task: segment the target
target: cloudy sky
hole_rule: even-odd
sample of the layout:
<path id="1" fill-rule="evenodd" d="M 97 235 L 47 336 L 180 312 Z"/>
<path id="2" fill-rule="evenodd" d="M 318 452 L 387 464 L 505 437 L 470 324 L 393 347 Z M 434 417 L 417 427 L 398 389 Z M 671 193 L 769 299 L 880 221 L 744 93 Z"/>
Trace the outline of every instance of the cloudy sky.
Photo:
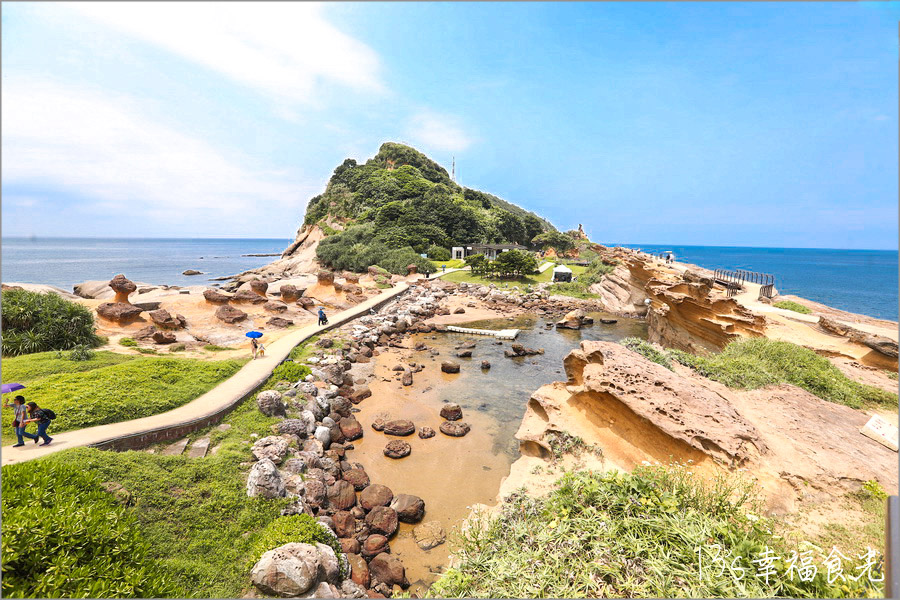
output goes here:
<path id="1" fill-rule="evenodd" d="M 897 247 L 898 7 L 893 3 L 374 3 L 317 5 L 308 3 L 4 3 L 2 15 L 2 235 L 210 237 L 292 237 L 309 198 L 322 190 L 333 168 L 348 156 L 364 161 L 386 140 L 410 143 L 448 167 L 455 155 L 460 183 L 498 195 L 548 217 L 563 230 L 583 223 L 591 237 L 606 242 L 893 249 Z"/>

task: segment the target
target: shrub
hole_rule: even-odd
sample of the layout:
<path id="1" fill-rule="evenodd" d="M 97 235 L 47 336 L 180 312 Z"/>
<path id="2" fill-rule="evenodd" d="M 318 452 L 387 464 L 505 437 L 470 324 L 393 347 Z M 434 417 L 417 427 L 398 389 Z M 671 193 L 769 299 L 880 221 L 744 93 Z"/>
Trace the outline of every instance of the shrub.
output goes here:
<path id="1" fill-rule="evenodd" d="M 149 348 L 139 347 L 135 349 L 140 353 L 143 354 L 154 355 L 158 354 L 158 352 L 156 348 Z"/>
<path id="2" fill-rule="evenodd" d="M 436 245 L 432 245 L 427 248 L 426 252 L 429 258 L 433 260 L 440 261 L 449 261 L 451 258 L 451 254 L 449 249 Z"/>
<path id="3" fill-rule="evenodd" d="M 128 337 L 124 337 L 119 340 L 119 345 L 126 347 L 135 347 L 139 344 L 132 338 Z"/>
<path id="4" fill-rule="evenodd" d="M 585 299 L 600 297 L 598 295 L 586 290 L 584 286 L 577 282 L 562 282 L 548 285 L 545 289 L 551 294 L 556 294 Z"/>
<path id="5" fill-rule="evenodd" d="M 335 536 L 327 532 L 322 525 L 311 516 L 306 514 L 282 516 L 269 523 L 258 535 L 249 554 L 254 564 L 265 552 L 291 542 L 313 544 L 320 543 L 330 546 L 339 557 L 342 551 L 340 544 Z"/>
<path id="6" fill-rule="evenodd" d="M 629 349 L 643 356 L 653 362 L 661 365 L 668 369 L 672 370 L 671 361 L 664 351 L 660 350 L 645 340 L 633 337 L 622 339 L 620 343 Z"/>
<path id="7" fill-rule="evenodd" d="M 178 352 L 185 351 L 186 347 L 187 346 L 183 343 L 177 343 L 169 346 L 169 352 Z"/>
<path id="8" fill-rule="evenodd" d="M 74 361 L 87 361 L 94 357 L 94 352 L 88 347 L 84 345 L 79 344 L 79 345 L 74 346 L 69 354 L 69 360 Z"/>
<path id="9" fill-rule="evenodd" d="M 180 593 L 162 572 L 157 563 L 147 557 L 148 546 L 131 510 L 120 504 L 103 488 L 99 477 L 78 466 L 36 460 L 3 467 L 2 511 L 5 517 L 2 541 L 3 567 L 2 588 L 4 597 L 88 597 L 99 598 L 152 597 L 178 597 Z"/>
<path id="10" fill-rule="evenodd" d="M 225 347 L 213 344 L 209 344 L 202 347 L 205 350 L 214 352 L 227 351 L 233 349 L 231 348 Z"/>
<path id="11" fill-rule="evenodd" d="M 795 302 L 786 300 L 785 300 L 774 303 L 774 307 L 793 311 L 802 314 L 808 314 L 812 313 L 812 310 L 805 306 Z"/>
<path id="12" fill-rule="evenodd" d="M 94 315 L 87 307 L 66 300 L 52 292 L 40 293 L 19 289 L 2 290 L 2 351 L 5 356 L 14 356 L 52 350 L 67 350 L 79 345 L 94 347 L 101 345 L 102 341 L 94 331 Z"/>
<path id="13" fill-rule="evenodd" d="M 311 370 L 308 366 L 295 362 L 289 360 L 284 362 L 276 367 L 273 371 L 271 378 L 276 381 L 284 380 L 294 382 L 300 381 L 310 374 Z"/>

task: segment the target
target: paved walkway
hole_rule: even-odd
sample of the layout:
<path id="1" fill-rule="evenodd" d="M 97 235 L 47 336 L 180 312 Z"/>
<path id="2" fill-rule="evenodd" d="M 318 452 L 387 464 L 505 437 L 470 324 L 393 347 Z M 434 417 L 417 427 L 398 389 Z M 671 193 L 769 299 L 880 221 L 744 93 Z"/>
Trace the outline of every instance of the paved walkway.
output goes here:
<path id="1" fill-rule="evenodd" d="M 50 446 L 38 446 L 29 439 L 24 447 L 14 448 L 10 445 L 2 447 L 2 465 L 13 464 L 41 457 L 66 449 L 93 445 L 121 437 L 135 435 L 178 424 L 190 422 L 214 414 L 249 394 L 268 379 L 275 367 L 288 357 L 293 348 L 312 336 L 368 313 L 369 309 L 403 293 L 410 286 L 402 282 L 354 307 L 330 316 L 329 326 L 308 325 L 290 333 L 266 346 L 265 357 L 250 361 L 234 375 L 211 390 L 185 405 L 167 412 L 133 420 L 52 434 L 53 442 Z"/>

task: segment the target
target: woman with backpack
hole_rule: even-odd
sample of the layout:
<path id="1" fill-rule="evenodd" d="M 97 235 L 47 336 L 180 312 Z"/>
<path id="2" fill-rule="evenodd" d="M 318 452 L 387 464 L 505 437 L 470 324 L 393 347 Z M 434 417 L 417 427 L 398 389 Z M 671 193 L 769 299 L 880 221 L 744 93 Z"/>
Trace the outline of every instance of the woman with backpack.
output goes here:
<path id="1" fill-rule="evenodd" d="M 32 439 L 37 443 L 39 437 L 34 434 L 26 432 L 27 416 L 26 412 L 25 399 L 22 395 L 17 395 L 14 399 L 14 419 L 12 424 L 17 437 L 17 443 L 11 447 L 19 447 L 24 446 L 24 437 Z M 7 399 L 3 407 L 9 407 L 10 405 Z"/>
<path id="2" fill-rule="evenodd" d="M 49 445 L 53 438 L 49 437 L 46 432 L 52 420 L 56 418 L 56 415 L 51 409 L 40 409 L 34 401 L 27 403 L 28 408 L 28 412 L 31 418 L 24 421 L 24 423 L 37 422 L 37 434 L 34 439 L 40 438 L 45 441 L 39 445 Z"/>

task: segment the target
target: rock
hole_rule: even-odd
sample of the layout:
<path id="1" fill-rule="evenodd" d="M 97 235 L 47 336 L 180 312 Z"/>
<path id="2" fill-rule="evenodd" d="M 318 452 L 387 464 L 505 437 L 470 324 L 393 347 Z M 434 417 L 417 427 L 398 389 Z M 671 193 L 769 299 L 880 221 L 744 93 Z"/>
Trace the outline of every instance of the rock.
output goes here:
<path id="1" fill-rule="evenodd" d="M 377 506 L 372 509 L 364 519 L 369 526 L 371 531 L 382 534 L 388 537 L 392 536 L 396 531 L 398 527 L 398 513 L 394 509 L 384 506 Z"/>
<path id="2" fill-rule="evenodd" d="M 246 488 L 248 497 L 260 496 L 266 498 L 271 498 L 282 497 L 286 495 L 284 483 L 278 470 L 273 462 L 268 459 L 262 459 L 251 467 L 248 477 Z"/>
<path id="3" fill-rule="evenodd" d="M 334 525 L 335 531 L 339 537 L 348 538 L 356 534 L 356 519 L 352 513 L 346 510 L 336 511 L 332 518 Z"/>
<path id="4" fill-rule="evenodd" d="M 188 276 L 192 276 L 199 275 L 203 274 L 203 273 L 197 270 L 191 269 L 190 269 L 183 271 L 182 275 Z"/>
<path id="5" fill-rule="evenodd" d="M 456 356 L 459 358 L 471 358 L 473 353 L 472 350 L 462 350 L 458 352 L 457 351 Z"/>
<path id="6" fill-rule="evenodd" d="M 231 297 L 232 301 L 241 303 L 262 304 L 266 303 L 266 298 L 250 290 L 244 289 L 243 290 L 239 290 Z"/>
<path id="7" fill-rule="evenodd" d="M 359 554 L 361 547 L 361 543 L 355 538 L 340 538 L 339 541 L 343 553 L 348 554 Z"/>
<path id="8" fill-rule="evenodd" d="M 413 383 L 413 376 L 411 371 L 404 371 L 401 378 L 401 384 L 404 386 L 411 386 Z"/>
<path id="9" fill-rule="evenodd" d="M 351 483 L 356 491 L 364 490 L 370 483 L 369 477 L 365 471 L 361 469 L 350 469 L 343 472 L 343 479 L 348 482 Z"/>
<path id="10" fill-rule="evenodd" d="M 318 583 L 322 562 L 319 545 L 292 542 L 265 552 L 253 568 L 250 575 L 251 581 L 255 587 L 265 594 L 272 596 L 289 597 L 296 597 L 306 593 Z"/>
<path id="11" fill-rule="evenodd" d="M 466 312 L 464 308 L 462 307 L 457 307 L 453 312 L 453 314 L 463 314 Z"/>
<path id="12" fill-rule="evenodd" d="M 445 419 L 451 421 L 461 420 L 462 416 L 462 410 L 458 403 L 446 403 L 441 407 L 440 416 Z"/>
<path id="13" fill-rule="evenodd" d="M 383 451 L 384 455 L 390 458 L 398 459 L 407 456 L 411 453 L 411 447 L 407 442 L 400 440 L 394 440 L 389 442 L 388 442 Z"/>
<path id="14" fill-rule="evenodd" d="M 257 394 L 257 404 L 260 411 L 265 415 L 270 417 L 275 416 L 285 416 L 285 407 L 282 398 L 282 394 L 275 390 L 267 390 Z"/>
<path id="15" fill-rule="evenodd" d="M 227 303 L 230 297 L 222 293 L 217 290 L 212 289 L 208 289 L 203 292 L 204 299 L 211 303 L 218 304 L 222 304 Z"/>
<path id="16" fill-rule="evenodd" d="M 258 460 L 269 459 L 275 464 L 281 463 L 288 451 L 289 445 L 285 439 L 279 436 L 267 436 L 255 442 L 251 450 L 253 454 Z"/>
<path id="17" fill-rule="evenodd" d="M 372 534 L 363 541 L 361 552 L 363 556 L 373 557 L 383 552 L 389 552 L 388 542 L 388 538 L 380 534 Z"/>
<path id="18" fill-rule="evenodd" d="M 444 543 L 446 539 L 446 535 L 440 522 L 438 521 L 429 521 L 418 526 L 413 529 L 413 536 L 418 546 L 423 550 L 428 550 Z"/>
<path id="19" fill-rule="evenodd" d="M 448 436 L 459 437 L 465 436 L 470 431 L 470 427 L 467 423 L 461 422 L 445 421 L 439 427 L 440 431 Z"/>
<path id="20" fill-rule="evenodd" d="M 266 294 L 268 287 L 268 282 L 258 279 L 254 279 L 249 282 L 249 286 L 251 291 L 256 294 L 263 298 L 266 298 Z"/>
<path id="21" fill-rule="evenodd" d="M 355 417 L 351 416 L 349 417 L 345 417 L 340 420 L 338 424 L 343 435 L 349 441 L 353 441 L 363 437 L 363 430 L 361 425 Z"/>
<path id="22" fill-rule="evenodd" d="M 303 514 L 307 514 L 312 516 L 312 511 L 301 498 L 297 498 L 290 504 L 281 510 L 281 516 L 293 516 Z M 302 480 L 300 483 L 303 484 Z"/>
<path id="23" fill-rule="evenodd" d="M 159 309 L 148 312 L 148 314 L 151 320 L 157 325 L 164 328 L 175 329 L 183 326 L 182 321 L 177 318 L 172 316 L 166 309 Z"/>
<path id="24" fill-rule="evenodd" d="M 405 574 L 405 569 L 400 559 L 390 554 L 385 553 L 381 553 L 371 560 L 369 564 L 370 575 L 373 580 L 385 584 L 389 586 L 398 585 L 404 589 L 410 586 Z"/>
<path id="25" fill-rule="evenodd" d="M 263 304 L 263 309 L 268 311 L 275 312 L 282 312 L 287 311 L 288 308 L 286 304 L 283 302 L 275 300 L 271 300 Z"/>
<path id="26" fill-rule="evenodd" d="M 136 284 L 126 278 L 123 274 L 119 274 L 109 281 L 109 286 L 116 294 L 113 303 L 129 303 L 128 296 L 136 290 L 137 288 Z"/>
<path id="27" fill-rule="evenodd" d="M 426 439 L 434 437 L 436 434 L 432 427 L 424 426 L 419 429 L 418 436 L 422 439 Z"/>
<path id="28" fill-rule="evenodd" d="M 345 510 L 353 507 L 356 503 L 356 496 L 354 488 L 352 484 L 343 480 L 339 480 L 327 488 L 327 495 L 329 504 L 338 510 Z"/>
<path id="29" fill-rule="evenodd" d="M 527 348 L 520 344 L 516 343 L 511 345 L 511 349 L 503 351 L 506 357 L 518 357 L 536 355 L 545 353 L 543 349 L 539 349 Z"/>
<path id="30" fill-rule="evenodd" d="M 386 435 L 405 436 L 415 433 L 416 428 L 413 422 L 403 419 L 399 419 L 397 420 L 392 420 L 385 423 L 383 431 Z"/>
<path id="31" fill-rule="evenodd" d="M 280 297 L 283 302 L 288 303 L 297 302 L 302 295 L 303 291 L 299 290 L 296 286 L 288 284 L 280 286 Z"/>
<path id="32" fill-rule="evenodd" d="M 110 481 L 101 483 L 101 486 L 114 496 L 116 501 L 127 506 L 132 504 L 132 494 L 123 486 L 117 482 Z M 5 289 L 9 289 L 8 285 Z"/>
<path id="33" fill-rule="evenodd" d="M 98 315 L 108 320 L 115 321 L 120 323 L 129 321 L 137 317 L 142 311 L 142 309 L 129 303 L 117 302 L 107 302 L 99 305 L 96 310 Z"/>
<path id="34" fill-rule="evenodd" d="M 309 479 L 305 481 L 304 500 L 309 506 L 315 507 L 319 507 L 323 505 L 327 496 L 327 490 L 325 484 L 321 481 L 314 479 Z"/>
<path id="35" fill-rule="evenodd" d="M 135 306 L 146 312 L 157 310 L 161 307 L 161 301 L 150 301 L 146 302 L 136 302 L 132 304 Z M 180 315 L 176 315 L 175 319 L 176 317 L 183 328 L 186 325 L 184 321 L 184 317 Z"/>
<path id="36" fill-rule="evenodd" d="M 482 360 L 481 363 L 481 369 L 484 370 L 489 370 L 491 367 L 491 363 L 487 360 Z"/>
<path id="37" fill-rule="evenodd" d="M 390 504 L 390 508 L 394 509 L 397 513 L 399 520 L 405 523 L 415 523 L 421 521 L 425 513 L 425 504 L 423 500 L 417 496 L 406 494 L 398 494 Z"/>
<path id="38" fill-rule="evenodd" d="M 359 503 L 364 510 L 369 511 L 378 506 L 388 506 L 393 499 L 393 494 L 389 487 L 379 484 L 371 484 L 361 491 L 359 497 Z"/>
<path id="39" fill-rule="evenodd" d="M 321 425 L 316 427 L 314 434 L 315 438 L 326 448 L 330 446 L 331 441 L 331 428 Z"/>
<path id="40" fill-rule="evenodd" d="M 247 318 L 247 314 L 239 309 L 236 308 L 229 305 L 222 305 L 216 310 L 215 315 L 218 319 L 226 323 L 231 324 L 241 321 Z"/>
<path id="41" fill-rule="evenodd" d="M 304 296 L 300 296 L 302 297 L 296 302 L 303 308 L 308 310 L 315 305 L 315 300 L 312 298 Z"/>
<path id="42" fill-rule="evenodd" d="M 559 328 L 579 329 L 584 326 L 592 324 L 594 320 L 590 317 L 587 317 L 582 309 L 576 309 L 566 314 L 561 321 L 556 322 L 556 327 Z"/>
<path id="43" fill-rule="evenodd" d="M 371 425 L 373 429 L 380 432 L 383 431 L 385 425 L 385 421 L 381 418 L 377 418 L 375 419 L 374 419 Z"/>
<path id="44" fill-rule="evenodd" d="M 364 587 L 368 587 L 370 584 L 370 577 L 368 565 L 364 558 L 357 553 L 348 553 L 347 558 L 350 565 L 351 571 L 350 577 L 353 582 Z M 358 541 L 354 540 L 359 545 Z"/>
<path id="45" fill-rule="evenodd" d="M 324 348 L 329 348 L 333 347 L 334 343 L 334 339 L 329 337 L 319 339 L 316 343 L 316 346 Z"/>
<path id="46" fill-rule="evenodd" d="M 176 342 L 176 337 L 174 333 L 168 332 L 159 331 L 155 331 L 152 335 L 152 339 L 159 344 L 170 344 Z"/>
<path id="47" fill-rule="evenodd" d="M 329 271 L 323 270 L 317 271 L 317 284 L 323 286 L 333 286 L 334 282 L 334 273 Z"/>
<path id="48" fill-rule="evenodd" d="M 285 328 L 293 325 L 295 323 L 291 320 L 285 319 L 281 317 L 272 317 L 266 322 L 267 326 L 279 328 Z"/>
<path id="49" fill-rule="evenodd" d="M 373 394 L 368 386 L 362 386 L 357 388 L 350 394 L 349 398 L 353 404 L 357 404 L 366 398 L 370 397 Z"/>
<path id="50" fill-rule="evenodd" d="M 441 371 L 445 373 L 460 373 L 460 365 L 452 361 L 443 361 L 441 364 Z"/>
<path id="51" fill-rule="evenodd" d="M 407 275 L 412 275 L 417 273 L 417 265 L 411 263 L 411 264 L 407 265 L 406 270 L 407 268 Z"/>

